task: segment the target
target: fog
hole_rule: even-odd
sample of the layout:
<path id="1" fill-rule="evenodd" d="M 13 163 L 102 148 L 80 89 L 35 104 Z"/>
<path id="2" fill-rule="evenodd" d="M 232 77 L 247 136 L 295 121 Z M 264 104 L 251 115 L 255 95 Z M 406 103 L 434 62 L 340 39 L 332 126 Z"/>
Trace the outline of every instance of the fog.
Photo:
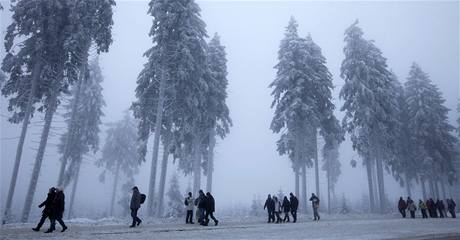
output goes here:
<path id="1" fill-rule="evenodd" d="M 218 32 L 226 49 L 228 62 L 228 104 L 233 125 L 228 136 L 222 140 L 218 140 L 215 155 L 213 190 L 218 208 L 240 205 L 249 206 L 254 196 L 264 197 L 281 189 L 286 193 L 294 192 L 294 175 L 288 157 L 278 155 L 275 142 L 280 138 L 269 129 L 273 115 L 271 90 L 267 86 L 275 79 L 278 48 L 291 15 L 298 20 L 300 36 L 306 36 L 309 32 L 313 39 L 321 48 L 329 69 L 333 76 L 335 88 L 333 94 L 337 117 L 341 120 L 344 114 L 339 110 L 342 104 L 338 96 L 343 81 L 340 77 L 340 66 L 343 59 L 344 30 L 357 19 L 366 39 L 373 39 L 387 59 L 389 67 L 395 72 L 401 82 L 405 82 L 411 64 L 415 61 L 427 72 L 443 94 L 448 108 L 454 110 L 458 101 L 460 89 L 459 10 L 459 3 L 455 1 L 445 2 L 392 2 L 252 1 L 199 1 L 209 37 Z M 104 77 L 103 94 L 106 104 L 103 121 L 107 123 L 119 120 L 135 99 L 134 91 L 138 74 L 147 60 L 142 54 L 153 44 L 148 34 L 152 21 L 151 16 L 147 15 L 148 1 L 118 1 L 114 11 L 113 42 L 108 53 L 102 54 L 100 60 Z M 81 208 L 81 214 L 95 213 L 99 217 L 108 211 L 112 178 L 109 174 L 105 183 L 100 183 L 98 177 L 103 170 L 96 167 L 93 162 L 101 156 L 99 154 L 85 156 L 77 192 L 75 208 Z M 366 172 L 357 153 L 353 151 L 347 135 L 346 140 L 340 147 L 340 160 L 342 164 L 342 174 L 339 178 L 336 190 L 338 197 L 344 195 L 351 200 L 360 200 L 368 193 Z M 0 182 L 1 206 L 5 204 L 21 124 L 16 125 L 8 123 L 7 99 L 2 97 L 0 101 L 1 115 L 1 161 Z M 60 162 L 56 146 L 66 126 L 62 119 L 62 106 L 52 125 L 52 134 L 47 147 L 33 206 L 37 205 L 44 198 L 48 188 L 56 184 Z M 27 136 L 13 205 L 16 216 L 21 213 L 43 122 L 43 115 L 35 114 Z M 147 192 L 150 171 L 151 149 L 149 145 L 147 156 L 135 181 L 141 192 Z M 386 191 L 391 201 L 406 193 L 390 175 L 386 172 Z M 12 14 L 2 10 L 0 20 L 1 39 L 3 39 Z M 181 178 L 181 190 L 185 193 L 187 187 L 192 185 L 192 178 L 177 171 Z M 307 194 L 314 191 L 314 169 L 309 169 L 307 184 Z M 325 173 L 320 170 L 320 183 L 323 199 L 326 190 Z M 169 164 L 167 182 L 176 170 L 178 165 Z M 451 111 L 449 116 L 453 125 L 457 116 L 456 111 Z M 101 147 L 104 142 L 106 126 L 102 126 Z M 352 168 L 350 164 L 351 159 L 358 160 L 358 167 Z M 417 199 L 422 195 L 417 188 L 414 194 Z M 4 58 L 5 50 L 1 47 L 0 58 Z M 32 208 L 33 214 L 39 214 L 39 208 Z"/>

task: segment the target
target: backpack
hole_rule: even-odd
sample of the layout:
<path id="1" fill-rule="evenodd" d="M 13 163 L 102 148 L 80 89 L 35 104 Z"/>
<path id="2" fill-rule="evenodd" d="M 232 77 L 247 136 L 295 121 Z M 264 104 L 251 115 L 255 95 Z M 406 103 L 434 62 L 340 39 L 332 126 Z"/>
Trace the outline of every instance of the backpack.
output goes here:
<path id="1" fill-rule="evenodd" d="M 146 195 L 145 194 L 141 194 L 140 200 L 140 204 L 143 204 L 144 203 L 146 199 Z"/>
<path id="2" fill-rule="evenodd" d="M 188 202 L 186 197 L 184 203 L 187 207 L 188 206 Z"/>

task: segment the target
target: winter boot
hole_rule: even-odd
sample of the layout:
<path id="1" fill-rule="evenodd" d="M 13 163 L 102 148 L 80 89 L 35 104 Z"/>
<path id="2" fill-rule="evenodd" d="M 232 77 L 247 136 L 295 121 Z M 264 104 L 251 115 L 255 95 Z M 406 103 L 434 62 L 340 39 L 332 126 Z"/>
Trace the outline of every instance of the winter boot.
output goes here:
<path id="1" fill-rule="evenodd" d="M 32 230 L 37 232 L 41 229 L 37 227 L 36 228 L 32 228 Z"/>
<path id="2" fill-rule="evenodd" d="M 62 230 L 61 231 L 61 232 L 65 232 L 68 228 L 67 226 L 64 226 Z"/>

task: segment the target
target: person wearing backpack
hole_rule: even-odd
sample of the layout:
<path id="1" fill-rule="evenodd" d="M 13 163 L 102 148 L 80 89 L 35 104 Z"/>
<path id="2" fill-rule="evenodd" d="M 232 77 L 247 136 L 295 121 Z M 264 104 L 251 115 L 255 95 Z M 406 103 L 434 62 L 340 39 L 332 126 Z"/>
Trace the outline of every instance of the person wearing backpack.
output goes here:
<path id="1" fill-rule="evenodd" d="M 186 218 L 186 224 L 194 224 L 193 219 L 194 201 L 191 191 L 190 193 L 189 191 L 188 196 L 187 198 L 186 196 L 184 203 L 186 206 L 187 211 Z"/>
<path id="2" fill-rule="evenodd" d="M 145 195 L 140 193 L 138 187 L 136 186 L 135 185 L 132 189 L 133 192 L 130 204 L 131 214 L 131 215 L 133 219 L 132 224 L 129 226 L 132 228 L 138 226 L 139 226 L 142 221 L 137 215 L 138 209 L 140 208 L 141 202 L 142 204 L 145 200 Z"/>

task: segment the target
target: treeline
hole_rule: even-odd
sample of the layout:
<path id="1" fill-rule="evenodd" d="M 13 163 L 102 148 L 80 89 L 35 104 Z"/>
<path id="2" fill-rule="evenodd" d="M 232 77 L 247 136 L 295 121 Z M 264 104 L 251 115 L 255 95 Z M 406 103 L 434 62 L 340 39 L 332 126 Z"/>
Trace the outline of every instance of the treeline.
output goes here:
<path id="1" fill-rule="evenodd" d="M 409 197 L 415 183 L 420 185 L 425 199 L 429 196 L 441 196 L 438 187 L 441 187 L 444 199 L 446 195 L 446 183 L 452 184 L 457 180 L 456 175 L 455 162 L 459 160 L 457 142 L 454 132 L 454 127 L 449 123 L 448 116 L 449 109 L 444 106 L 445 101 L 441 93 L 425 72 L 415 63 L 411 66 L 405 85 L 401 84 L 394 73 L 390 70 L 382 53 L 372 40 L 365 39 L 357 21 L 345 30 L 344 58 L 340 71 L 340 76 L 345 82 L 340 91 L 340 97 L 344 102 L 340 109 L 345 115 L 340 124 L 333 114 L 335 107 L 332 101 L 332 77 L 325 64 L 326 60 L 310 35 L 304 38 L 299 36 L 295 19 L 291 18 L 278 52 L 277 74 L 275 79 L 270 85 L 274 99 L 272 106 L 275 110 L 271 126 L 272 130 L 280 135 L 276 148 L 280 154 L 289 156 L 295 176 L 295 190 L 305 208 L 306 198 L 306 167 L 315 167 L 316 194 L 319 195 L 318 133 L 324 139 L 323 156 L 324 161 L 323 168 L 326 172 L 328 195 L 328 201 L 340 174 L 340 163 L 338 159 L 338 146 L 343 141 L 345 131 L 350 137 L 353 148 L 360 156 L 367 172 L 370 207 L 371 211 L 384 212 L 387 205 L 385 192 L 384 168 L 402 185 L 406 187 Z M 299 196 L 299 174 L 302 175 L 302 185 Z M 425 190 L 428 185 L 429 193 Z"/>

